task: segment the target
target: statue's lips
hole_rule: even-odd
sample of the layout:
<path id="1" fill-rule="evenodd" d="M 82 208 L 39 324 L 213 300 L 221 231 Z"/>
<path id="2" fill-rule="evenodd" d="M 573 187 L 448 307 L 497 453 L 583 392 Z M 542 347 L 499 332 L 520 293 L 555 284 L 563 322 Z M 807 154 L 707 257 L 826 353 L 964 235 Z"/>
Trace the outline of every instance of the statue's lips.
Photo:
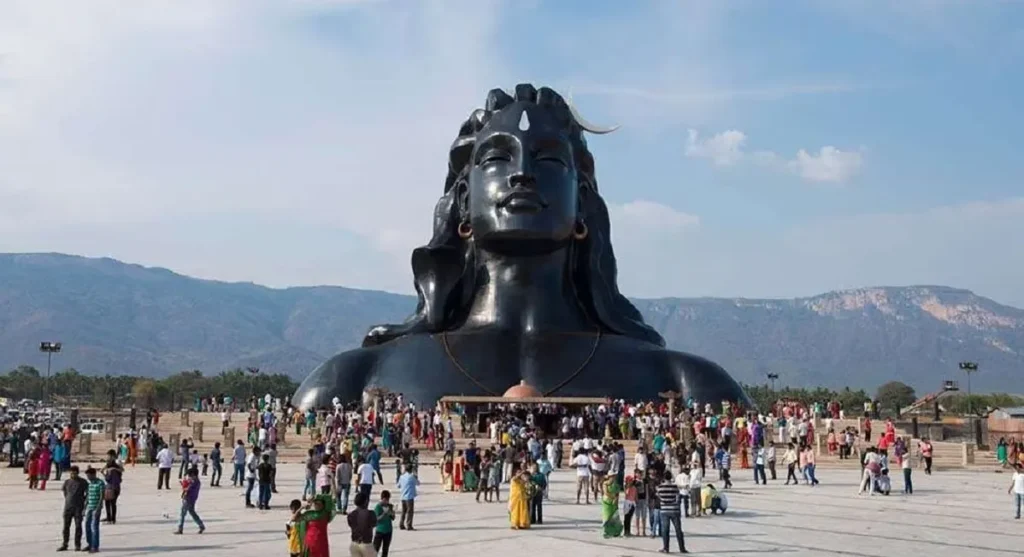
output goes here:
<path id="1" fill-rule="evenodd" d="M 539 211 L 547 207 L 547 203 L 540 195 L 533 191 L 524 189 L 516 189 L 505 195 L 499 202 L 497 207 L 512 211 Z"/>

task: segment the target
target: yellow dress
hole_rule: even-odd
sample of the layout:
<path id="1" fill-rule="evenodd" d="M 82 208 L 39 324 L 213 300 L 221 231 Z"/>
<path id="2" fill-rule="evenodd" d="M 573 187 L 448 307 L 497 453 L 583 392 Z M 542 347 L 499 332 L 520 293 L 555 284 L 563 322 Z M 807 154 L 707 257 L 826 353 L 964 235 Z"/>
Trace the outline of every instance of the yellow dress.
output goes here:
<path id="1" fill-rule="evenodd" d="M 514 477 L 511 483 L 509 501 L 510 521 L 512 529 L 528 529 L 530 525 L 529 512 L 527 501 L 528 493 L 528 487 L 527 482 L 520 477 Z"/>

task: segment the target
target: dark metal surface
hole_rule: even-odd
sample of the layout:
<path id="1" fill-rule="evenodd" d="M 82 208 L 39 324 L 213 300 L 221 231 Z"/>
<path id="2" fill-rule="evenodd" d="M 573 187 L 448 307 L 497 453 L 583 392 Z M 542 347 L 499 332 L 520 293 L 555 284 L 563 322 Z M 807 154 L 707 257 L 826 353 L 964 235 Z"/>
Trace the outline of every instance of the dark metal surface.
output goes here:
<path id="1" fill-rule="evenodd" d="M 584 130 L 563 98 L 550 89 L 519 85 L 512 96 L 499 89 L 490 92 L 484 109 L 472 112 L 451 148 L 445 190 L 435 209 L 433 239 L 411 255 L 419 305 L 407 323 L 372 327 L 360 348 L 332 357 L 305 379 L 293 399 L 301 408 L 329 406 L 334 396 L 346 401 L 360 399 L 365 389 L 375 386 L 406 394 L 406 399 L 430 406 L 443 395 L 499 395 L 523 379 L 546 395 L 611 397 L 632 400 L 658 400 L 658 392 L 676 390 L 703 402 L 749 401 L 737 383 L 720 367 L 702 358 L 665 349 L 662 336 L 645 324 L 638 310 L 618 291 L 607 207 L 598 193 L 593 160 L 583 136 Z"/>

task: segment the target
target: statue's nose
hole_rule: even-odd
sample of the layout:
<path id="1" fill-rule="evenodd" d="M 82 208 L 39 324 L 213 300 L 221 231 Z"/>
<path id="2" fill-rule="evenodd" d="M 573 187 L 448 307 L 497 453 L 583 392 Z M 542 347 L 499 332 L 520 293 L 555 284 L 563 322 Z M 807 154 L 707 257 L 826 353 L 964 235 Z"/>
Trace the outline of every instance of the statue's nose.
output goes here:
<path id="1" fill-rule="evenodd" d="M 524 172 L 518 172 L 509 176 L 509 184 L 511 188 L 521 187 L 531 189 L 536 189 L 536 179 L 531 175 Z"/>

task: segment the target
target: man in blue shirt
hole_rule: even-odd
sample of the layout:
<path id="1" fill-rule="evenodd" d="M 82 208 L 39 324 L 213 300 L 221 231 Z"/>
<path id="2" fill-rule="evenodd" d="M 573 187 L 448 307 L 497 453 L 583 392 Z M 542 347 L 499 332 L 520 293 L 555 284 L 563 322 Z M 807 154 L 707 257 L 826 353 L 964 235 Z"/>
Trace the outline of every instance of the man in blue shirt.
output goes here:
<path id="1" fill-rule="evenodd" d="M 381 455 L 375 444 L 370 446 L 370 450 L 367 456 L 367 462 L 371 465 L 381 484 L 384 483 L 380 466 L 381 459 Z"/>
<path id="2" fill-rule="evenodd" d="M 398 479 L 398 488 L 400 492 L 401 500 L 401 512 L 399 528 L 402 530 L 413 530 L 414 504 L 417 493 L 417 487 L 419 484 L 418 476 L 414 475 L 411 466 L 406 466 L 405 473 Z"/>

